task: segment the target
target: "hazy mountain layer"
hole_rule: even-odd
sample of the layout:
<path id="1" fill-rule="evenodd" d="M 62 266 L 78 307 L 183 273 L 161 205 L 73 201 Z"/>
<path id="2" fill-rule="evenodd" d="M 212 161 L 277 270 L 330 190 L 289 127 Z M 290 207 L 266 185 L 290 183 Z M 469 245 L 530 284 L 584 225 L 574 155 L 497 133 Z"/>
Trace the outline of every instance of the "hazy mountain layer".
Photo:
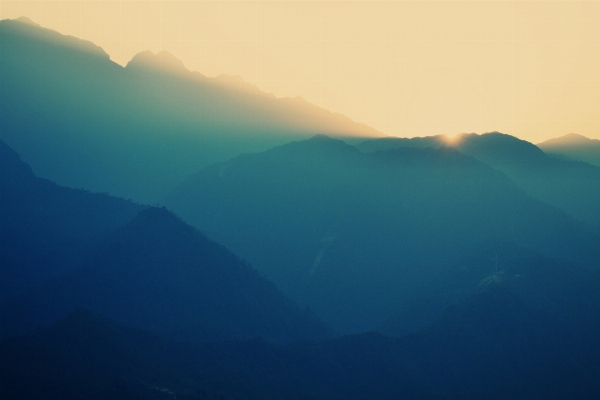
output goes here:
<path id="1" fill-rule="evenodd" d="M 431 149 L 409 148 L 366 154 L 338 140 L 317 136 L 309 140 L 291 143 L 262 153 L 248 154 L 209 167 L 189 179 L 165 200 L 185 219 L 248 260 L 293 298 L 312 307 L 327 322 L 342 331 L 349 332 L 373 329 L 397 310 L 400 305 L 422 296 L 423 290 L 457 263 L 462 255 L 488 240 L 507 239 L 549 255 L 561 257 L 596 269 L 600 250 L 597 245 L 599 239 L 563 212 L 528 196 L 505 176 L 488 166 L 451 148 Z"/>
<path id="2" fill-rule="evenodd" d="M 103 194 L 96 194 L 81 190 L 61 187 L 47 180 L 36 177 L 27 164 L 23 163 L 16 153 L 0 140 L 0 294 L 4 297 L 23 289 L 40 283 L 45 279 L 79 267 L 87 254 L 113 230 L 134 218 L 145 207 Z"/>
<path id="3" fill-rule="evenodd" d="M 90 43 L 43 28 L 26 20 L 5 20 L 0 22 L 0 137 L 20 154 L 38 175 L 66 186 L 84 188 L 145 202 L 156 201 L 190 174 L 211 163 L 227 159 L 243 152 L 263 150 L 279 144 L 318 133 L 354 137 L 371 137 L 382 135 L 373 129 L 298 99 L 277 99 L 236 78 L 228 77 L 208 78 L 196 72 L 189 72 L 178 59 L 165 52 L 154 55 L 148 52 L 139 54 L 124 68 L 114 63 L 102 49 Z"/>
<path id="4" fill-rule="evenodd" d="M 123 323 L 186 340 L 238 339 L 261 337 L 270 341 L 287 341 L 302 338 L 324 337 L 330 333 L 310 312 L 302 312 L 273 285 L 222 246 L 208 239 L 164 209 L 147 208 L 128 224 L 111 235 L 97 247 L 81 269 L 60 276 L 3 303 L 1 312 L 3 335 L 25 331 L 54 322 L 78 307 L 85 307 Z"/>
<path id="5" fill-rule="evenodd" d="M 533 144 L 511 136 L 494 132 L 480 135 L 474 134 L 461 135 L 451 139 L 443 135 L 412 139 L 394 138 L 376 139 L 357 144 L 360 151 L 371 152 L 406 147 L 436 148 L 452 147 L 487 164 L 504 173 L 530 195 L 565 211 L 581 221 L 594 225 L 597 232 L 600 227 L 600 167 L 584 163 L 550 157 Z"/>
<path id="6" fill-rule="evenodd" d="M 537 146 L 550 155 L 563 157 L 573 160 L 586 162 L 600 167 L 600 140 L 596 139 L 590 139 L 584 136 L 572 133 L 558 138 L 550 139 L 541 143 L 537 144 Z"/>

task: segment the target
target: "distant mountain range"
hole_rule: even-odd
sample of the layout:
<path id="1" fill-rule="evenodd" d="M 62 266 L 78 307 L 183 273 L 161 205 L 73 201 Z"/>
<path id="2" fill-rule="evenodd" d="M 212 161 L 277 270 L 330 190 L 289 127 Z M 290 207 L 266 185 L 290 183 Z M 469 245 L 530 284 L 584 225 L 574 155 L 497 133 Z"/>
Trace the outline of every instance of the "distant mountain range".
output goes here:
<path id="1" fill-rule="evenodd" d="M 166 203 L 188 221 L 250 262 L 298 302 L 309 305 L 328 323 L 343 332 L 356 332 L 375 328 L 404 304 L 434 289 L 431 283 L 451 269 L 464 254 L 491 240 L 508 240 L 544 254 L 563 258 L 592 268 L 598 268 L 599 238 L 588 228 L 558 209 L 529 196 L 503 174 L 485 164 L 450 147 L 436 149 L 403 147 L 372 153 L 363 153 L 342 141 L 322 136 L 316 136 L 308 140 L 290 143 L 261 153 L 242 155 L 231 160 L 208 167 L 190 178 L 165 199 Z"/>
<path id="2" fill-rule="evenodd" d="M 575 158 L 595 146 L 595 141 L 572 135 L 538 146 L 498 132 L 407 139 L 382 137 L 377 131 L 299 99 L 278 99 L 235 76 L 209 78 L 186 69 L 182 62 L 167 52 L 137 54 L 126 67 L 117 66 L 99 46 L 46 29 L 25 18 L 0 21 L 0 399 L 201 399 L 220 400 L 523 399 L 597 399 L 600 395 L 600 168 Z"/>
<path id="3" fill-rule="evenodd" d="M 480 135 L 476 134 L 463 134 L 451 139 L 443 135 L 410 139 L 400 138 L 385 138 L 366 141 L 356 145 L 361 151 L 372 152 L 407 147 L 424 148 L 428 147 L 437 148 L 450 147 L 489 165 L 505 174 L 531 196 L 541 200 L 563 210 L 583 222 L 593 225 L 598 233 L 600 230 L 600 167 L 590 164 L 551 157 L 534 145 L 509 135 L 494 132 Z"/>
<path id="4" fill-rule="evenodd" d="M 578 134 L 572 133 L 561 137 L 547 140 L 536 145 L 549 155 L 560 156 L 569 159 L 579 161 L 583 161 L 600 167 L 600 140 L 596 139 L 591 139 Z"/>
<path id="5" fill-rule="evenodd" d="M 0 305 L 0 336 L 25 332 L 57 321 L 76 308 L 84 307 L 123 323 L 184 340 L 244 339 L 257 337 L 276 342 L 325 337 L 332 334 L 310 311 L 303 311 L 278 291 L 275 286 L 222 246 L 210 240 L 163 208 L 144 207 L 105 195 L 64 188 L 34 176 L 31 171 L 8 146 L 0 141 L 1 213 L 2 301 Z"/>
<path id="6" fill-rule="evenodd" d="M 17 151 L 38 175 L 66 186 L 93 190 L 148 203 L 156 201 L 190 174 L 213 162 L 225 160 L 243 152 L 265 150 L 276 145 L 322 133 L 342 137 L 370 137 L 383 136 L 380 132 L 297 98 L 280 99 L 261 91 L 239 78 L 224 76 L 209 78 L 186 69 L 182 62 L 167 52 L 137 54 L 125 68 L 111 61 L 108 54 L 94 44 L 41 27 L 26 19 L 0 21 L 0 88 L 0 138 Z"/>

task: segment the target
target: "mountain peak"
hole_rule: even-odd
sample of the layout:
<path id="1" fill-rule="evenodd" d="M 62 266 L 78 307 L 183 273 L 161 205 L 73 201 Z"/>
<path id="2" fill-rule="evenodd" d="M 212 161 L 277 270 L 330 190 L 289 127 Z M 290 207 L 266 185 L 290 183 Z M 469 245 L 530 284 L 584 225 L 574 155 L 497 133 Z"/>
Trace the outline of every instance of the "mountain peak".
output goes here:
<path id="1" fill-rule="evenodd" d="M 29 25 L 41 28 L 41 25 L 38 24 L 33 21 L 29 18 L 25 16 L 22 16 L 17 18 L 16 17 L 15 21 L 28 25 Z"/>
<path id="2" fill-rule="evenodd" d="M 9 44 L 24 38 L 30 39 L 32 38 L 38 41 L 46 42 L 58 47 L 74 49 L 99 56 L 110 60 L 110 56 L 100 47 L 89 41 L 84 40 L 68 35 L 64 35 L 52 29 L 45 28 L 34 22 L 28 17 L 22 16 L 16 19 L 7 19 L 0 21 L 0 33 L 2 36 L 2 42 Z"/>
<path id="3" fill-rule="evenodd" d="M 586 137 L 586 136 L 579 134 L 574 133 L 570 133 L 562 137 L 566 139 L 576 140 L 580 141 L 585 142 L 591 141 L 592 139 Z"/>
<path id="4" fill-rule="evenodd" d="M 150 51 L 144 51 L 137 54 L 130 60 L 126 67 L 129 68 L 150 70 L 173 73 L 176 74 L 184 74 L 190 72 L 184 65 L 182 61 L 167 51 L 163 50 L 155 54 Z"/>
<path id="5" fill-rule="evenodd" d="M 556 146 L 579 146 L 591 144 L 595 142 L 598 143 L 598 140 L 591 139 L 587 137 L 580 134 L 573 133 L 569 133 L 569 134 L 559 137 L 547 140 L 538 144 L 541 146 L 549 147 Z"/>
<path id="6" fill-rule="evenodd" d="M 317 134 L 308 139 L 308 140 L 313 141 L 336 141 L 339 139 L 334 139 L 324 134 Z"/>

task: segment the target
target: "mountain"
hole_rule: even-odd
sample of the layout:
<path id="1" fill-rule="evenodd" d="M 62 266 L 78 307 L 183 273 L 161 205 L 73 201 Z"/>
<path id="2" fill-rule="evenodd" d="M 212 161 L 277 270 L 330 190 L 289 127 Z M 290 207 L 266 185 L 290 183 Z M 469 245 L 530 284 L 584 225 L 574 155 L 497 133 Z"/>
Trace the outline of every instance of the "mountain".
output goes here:
<path id="1" fill-rule="evenodd" d="M 550 155 L 558 156 L 573 160 L 586 162 L 600 167 L 600 140 L 596 139 L 590 139 L 582 135 L 571 133 L 564 136 L 548 140 L 536 145 L 545 152 Z"/>
<path id="2" fill-rule="evenodd" d="M 393 336 L 401 336 L 409 332 L 417 332 L 419 326 L 429 326 L 449 307 L 453 307 L 494 288 L 504 288 L 512 292 L 524 301 L 539 308 L 580 334 L 600 329 L 596 307 L 600 281 L 598 273 L 582 269 L 576 265 L 554 258 L 549 258 L 507 241 L 492 241 L 476 247 L 473 251 L 467 253 L 445 274 L 440 276 L 430 284 L 434 288 L 422 291 L 423 295 L 401 309 L 381 327 L 380 331 Z"/>
<path id="3" fill-rule="evenodd" d="M 301 338 L 324 337 L 331 333 L 308 311 L 301 311 L 278 291 L 276 287 L 222 246 L 210 240 L 163 208 L 147 208 L 129 223 L 112 234 L 94 250 L 93 255 L 78 270 L 61 275 L 4 302 L 1 309 L 3 335 L 25 331 L 54 322 L 78 307 L 84 307 L 123 323 L 184 340 L 240 339 L 258 337 L 271 341 L 288 341 Z"/>
<path id="4" fill-rule="evenodd" d="M 596 338 L 600 334 L 599 275 L 513 247 L 514 256 L 538 260 L 520 275 L 505 274 L 505 278 L 449 307 L 432 326 L 420 332 L 399 338 L 394 338 L 375 333 L 365 333 L 330 339 L 275 345 L 260 340 L 196 343 L 177 342 L 137 329 L 128 328 L 82 309 L 76 310 L 57 323 L 28 335 L 5 339 L 0 342 L 0 395 L 4 398 L 68 399 L 83 398 L 210 399 L 333 399 L 340 400 L 417 398 L 422 399 L 565 399 L 593 399 L 600 393 L 599 373 L 600 349 Z"/>
<path id="5" fill-rule="evenodd" d="M 401 147 L 431 147 L 435 148 L 450 147 L 489 165 L 505 174 L 516 183 L 528 194 L 563 210 L 583 222 L 594 226 L 598 233 L 600 226 L 600 167 L 584 163 L 550 157 L 539 148 L 529 142 L 504 134 L 493 132 L 480 135 L 474 134 L 464 134 L 451 139 L 443 135 L 412 139 L 396 138 L 375 139 L 357 144 L 358 148 L 366 152 L 394 149 Z"/>
<path id="6" fill-rule="evenodd" d="M 18 152 L 37 175 L 66 186 L 104 192 L 145 203 L 154 203 L 189 175 L 214 162 L 222 161 L 244 152 L 264 150 L 291 140 L 310 137 L 316 133 L 327 133 L 334 136 L 363 138 L 382 136 L 378 131 L 299 99 L 278 99 L 253 87 L 242 80 L 225 76 L 209 78 L 185 68 L 183 63 L 167 52 L 138 54 L 124 67 L 112 62 L 108 54 L 94 44 L 41 27 L 27 20 L 0 20 L 0 138 Z"/>
<path id="7" fill-rule="evenodd" d="M 31 170 L 10 147 L 0 140 L 0 293 L 2 298 L 40 283 L 46 279 L 80 267 L 81 263 L 90 251 L 115 229 L 133 219 L 145 207 L 125 200 L 112 197 L 105 194 L 90 193 L 84 190 L 61 187 L 47 180 L 36 177 Z"/>
<path id="8" fill-rule="evenodd" d="M 0 393 L 3 399 L 77 399 L 81 398 L 116 399 L 240 399 L 368 399 L 377 394 L 379 398 L 389 399 L 415 393 L 414 373 L 406 377 L 378 359 L 381 351 L 393 349 L 390 339 L 372 335 L 330 342 L 306 342 L 284 346 L 273 345 L 260 340 L 195 344 L 177 342 L 124 326 L 80 309 L 72 313 L 54 325 L 26 336 L 10 338 L 0 342 Z M 441 397 L 429 395 L 420 398 L 434 399 Z M 394 380 L 382 379 L 382 372 L 386 378 L 394 376 Z"/>
<path id="9" fill-rule="evenodd" d="M 598 268 L 598 237 L 565 213 L 528 196 L 503 174 L 482 163 L 451 148 L 400 148 L 384 152 L 364 153 L 340 140 L 320 135 L 304 141 L 295 142 L 260 153 L 241 155 L 229 161 L 210 166 L 190 178 L 164 201 L 186 220 L 249 261 L 298 303 L 308 305 L 329 324 L 341 332 L 358 332 L 376 328 L 402 305 L 420 297 L 465 254 L 488 240 L 508 240 L 546 255 L 559 257 L 593 268 Z"/>

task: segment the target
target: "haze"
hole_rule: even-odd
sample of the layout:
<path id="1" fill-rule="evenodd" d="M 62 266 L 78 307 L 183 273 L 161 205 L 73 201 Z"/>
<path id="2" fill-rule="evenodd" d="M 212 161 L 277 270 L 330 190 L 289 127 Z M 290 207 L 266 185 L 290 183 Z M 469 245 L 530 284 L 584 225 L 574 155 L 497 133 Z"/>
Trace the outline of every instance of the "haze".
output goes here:
<path id="1" fill-rule="evenodd" d="M 592 138 L 600 138 L 600 77 L 600 2 L 506 2 L 502 1 L 378 2 L 138 2 L 131 1 L 44 2 L 1 1 L 0 19 L 26 16 L 43 26 L 99 44 L 118 63 L 124 65 L 138 52 L 167 50 L 184 61 L 186 67 L 209 76 L 224 74 L 236 75 L 279 97 L 301 96 L 311 102 L 369 125 L 389 135 L 406 137 L 473 132 L 501 131 L 535 143 L 572 132 Z"/>

